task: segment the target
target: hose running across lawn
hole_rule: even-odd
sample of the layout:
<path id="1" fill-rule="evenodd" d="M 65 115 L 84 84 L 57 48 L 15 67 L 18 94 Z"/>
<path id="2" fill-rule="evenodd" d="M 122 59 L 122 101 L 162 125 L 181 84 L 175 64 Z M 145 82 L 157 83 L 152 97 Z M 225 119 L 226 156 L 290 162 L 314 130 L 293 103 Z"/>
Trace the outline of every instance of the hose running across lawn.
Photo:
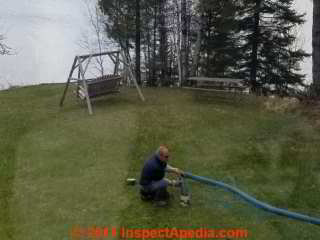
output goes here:
<path id="1" fill-rule="evenodd" d="M 187 178 L 203 183 L 213 186 L 217 186 L 227 190 L 238 195 L 245 200 L 256 207 L 266 211 L 293 219 L 310 223 L 318 225 L 320 225 L 320 219 L 297 213 L 288 211 L 284 209 L 274 207 L 270 205 L 256 199 L 243 192 L 236 188 L 222 182 L 213 180 L 211 179 L 200 176 L 197 176 L 187 172 L 186 171 L 183 175 Z"/>

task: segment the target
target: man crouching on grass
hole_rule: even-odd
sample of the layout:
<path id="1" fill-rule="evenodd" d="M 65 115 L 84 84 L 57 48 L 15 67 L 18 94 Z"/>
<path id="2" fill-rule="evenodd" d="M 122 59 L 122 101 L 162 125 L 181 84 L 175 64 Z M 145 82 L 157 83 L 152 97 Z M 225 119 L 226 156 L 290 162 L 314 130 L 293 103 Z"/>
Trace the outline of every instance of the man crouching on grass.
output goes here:
<path id="1" fill-rule="evenodd" d="M 165 172 L 169 172 L 174 173 L 178 176 L 182 176 L 184 172 L 177 168 L 175 168 L 167 164 L 169 157 L 169 152 L 167 147 L 161 145 L 156 152 L 150 159 L 146 161 L 144 165 L 141 173 L 140 184 L 141 188 L 140 192 L 142 200 L 155 200 L 159 206 L 163 206 L 167 204 L 167 201 L 169 197 L 169 193 L 167 191 L 168 186 L 180 187 L 181 181 L 171 180 L 164 178 Z"/>

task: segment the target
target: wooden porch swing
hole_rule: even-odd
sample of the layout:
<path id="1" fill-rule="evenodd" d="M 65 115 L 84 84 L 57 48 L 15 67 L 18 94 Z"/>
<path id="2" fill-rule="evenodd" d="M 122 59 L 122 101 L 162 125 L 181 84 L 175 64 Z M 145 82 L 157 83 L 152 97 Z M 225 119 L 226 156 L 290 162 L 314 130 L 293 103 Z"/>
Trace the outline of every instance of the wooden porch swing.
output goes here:
<path id="1" fill-rule="evenodd" d="M 83 55 L 75 57 L 68 78 L 62 97 L 60 101 L 60 107 L 64 106 L 63 105 L 68 88 L 71 83 L 76 83 L 77 87 L 76 94 L 81 100 L 86 100 L 89 114 L 91 115 L 93 114 L 91 100 L 93 98 L 119 92 L 120 88 L 120 84 L 123 79 L 119 74 L 119 66 L 121 61 L 126 69 L 127 68 L 140 96 L 140 97 L 143 102 L 145 99 L 137 83 L 132 71 L 132 67 L 128 59 L 122 51 L 112 51 L 110 52 L 106 52 Z M 108 55 L 114 64 L 114 70 L 113 74 L 104 75 L 96 78 L 86 79 L 85 74 L 92 59 L 92 58 L 97 57 L 104 56 Z M 76 69 L 78 70 L 78 77 L 74 79 L 73 75 Z M 84 67 L 85 61 L 86 63 Z"/>

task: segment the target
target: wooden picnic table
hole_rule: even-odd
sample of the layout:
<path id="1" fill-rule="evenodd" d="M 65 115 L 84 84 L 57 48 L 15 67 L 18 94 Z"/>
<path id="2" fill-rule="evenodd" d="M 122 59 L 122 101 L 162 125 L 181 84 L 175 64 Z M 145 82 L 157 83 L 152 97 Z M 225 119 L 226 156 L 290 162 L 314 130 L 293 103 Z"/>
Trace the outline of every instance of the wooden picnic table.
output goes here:
<path id="1" fill-rule="evenodd" d="M 217 78 L 201 77 L 191 77 L 187 79 L 189 80 L 199 82 L 212 82 L 221 83 L 230 84 L 232 83 L 236 85 L 242 85 L 243 87 L 243 81 L 242 79 L 226 78 Z"/>
<path id="2" fill-rule="evenodd" d="M 240 79 L 228 78 L 220 78 L 214 77 L 216 78 L 202 77 L 191 77 L 187 79 L 189 80 L 187 81 L 191 81 L 191 86 L 187 87 L 183 87 L 186 89 L 190 89 L 206 91 L 210 91 L 229 92 L 235 92 L 244 93 L 247 88 L 244 83 L 244 80 Z"/>

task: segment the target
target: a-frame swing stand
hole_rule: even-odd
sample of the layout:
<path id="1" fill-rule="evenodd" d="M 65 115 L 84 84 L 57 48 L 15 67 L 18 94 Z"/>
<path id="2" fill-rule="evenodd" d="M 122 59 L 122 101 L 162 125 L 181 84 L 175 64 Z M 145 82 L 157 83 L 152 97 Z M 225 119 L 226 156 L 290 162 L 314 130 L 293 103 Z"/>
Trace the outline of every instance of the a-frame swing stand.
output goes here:
<path id="1" fill-rule="evenodd" d="M 133 69 L 131 63 L 129 59 L 123 51 L 109 51 L 111 52 L 106 52 L 83 55 L 75 57 L 70 71 L 64 91 L 62 97 L 60 101 L 60 107 L 62 107 L 70 84 L 73 83 L 77 83 L 77 96 L 81 98 L 86 100 L 87 105 L 89 114 L 92 115 L 93 113 L 92 109 L 91 98 L 92 98 L 109 94 L 119 92 L 120 83 L 122 78 L 119 74 L 119 66 L 121 61 L 129 73 L 129 76 L 134 83 L 135 86 L 142 101 L 146 101 L 137 82 L 133 73 Z M 113 61 L 114 65 L 114 73 L 111 75 L 105 75 L 97 78 L 91 79 L 86 79 L 85 74 L 92 59 L 92 58 L 96 57 L 105 56 L 106 54 Z M 77 78 L 74 78 L 73 75 L 76 70 L 79 72 Z"/>

